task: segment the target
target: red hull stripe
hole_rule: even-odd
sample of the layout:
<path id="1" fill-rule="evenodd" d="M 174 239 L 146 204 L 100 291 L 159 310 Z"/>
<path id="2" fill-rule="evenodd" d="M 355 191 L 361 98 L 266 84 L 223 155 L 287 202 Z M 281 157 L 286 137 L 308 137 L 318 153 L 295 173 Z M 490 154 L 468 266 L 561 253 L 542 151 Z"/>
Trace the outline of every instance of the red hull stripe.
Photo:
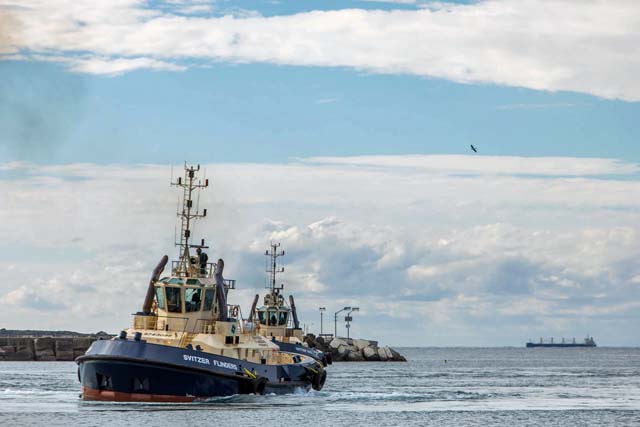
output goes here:
<path id="1" fill-rule="evenodd" d="M 184 396 L 162 395 L 138 393 L 129 393 L 104 390 L 97 390 L 87 387 L 83 387 L 83 400 L 92 401 L 132 402 L 178 402 L 182 403 L 187 402 L 192 402 L 197 399 L 196 397 Z"/>

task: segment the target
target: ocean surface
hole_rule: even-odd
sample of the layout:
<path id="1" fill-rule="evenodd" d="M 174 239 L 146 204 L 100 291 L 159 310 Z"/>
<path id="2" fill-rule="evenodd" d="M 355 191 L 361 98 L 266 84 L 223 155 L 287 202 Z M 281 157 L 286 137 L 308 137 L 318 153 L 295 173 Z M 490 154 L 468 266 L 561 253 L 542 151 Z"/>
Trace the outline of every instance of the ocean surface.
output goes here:
<path id="1" fill-rule="evenodd" d="M 391 426 L 640 426 L 640 348 L 538 348 L 399 348 L 410 361 L 406 363 L 338 363 L 329 367 L 325 388 L 319 392 L 303 392 L 282 396 L 236 396 L 189 404 L 158 404 L 96 403 L 80 401 L 76 365 L 72 362 L 0 362 L 0 426 L 40 425 L 47 426 L 109 425 L 162 426 L 354 426 L 358 425 Z"/>

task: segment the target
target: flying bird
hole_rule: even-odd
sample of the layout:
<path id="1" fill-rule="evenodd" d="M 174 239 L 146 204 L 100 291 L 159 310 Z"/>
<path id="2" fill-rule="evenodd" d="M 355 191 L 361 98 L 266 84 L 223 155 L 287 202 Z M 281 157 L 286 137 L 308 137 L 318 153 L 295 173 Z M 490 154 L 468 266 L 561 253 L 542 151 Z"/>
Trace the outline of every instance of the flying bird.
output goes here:
<path id="1" fill-rule="evenodd" d="M 475 146 L 471 144 L 470 147 L 473 151 L 477 153 L 477 149 L 474 147 Z"/>

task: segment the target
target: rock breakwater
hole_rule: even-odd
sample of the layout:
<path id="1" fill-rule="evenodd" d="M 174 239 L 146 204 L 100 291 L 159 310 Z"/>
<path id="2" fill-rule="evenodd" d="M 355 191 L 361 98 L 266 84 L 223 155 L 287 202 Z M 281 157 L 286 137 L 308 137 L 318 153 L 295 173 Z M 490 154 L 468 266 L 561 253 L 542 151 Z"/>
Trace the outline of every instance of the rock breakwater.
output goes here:
<path id="1" fill-rule="evenodd" d="M 379 346 L 377 341 L 362 339 L 340 338 L 317 336 L 310 334 L 305 337 L 305 342 L 311 347 L 317 348 L 326 353 L 330 353 L 333 361 L 406 361 L 406 358 L 392 348 L 387 346 Z"/>
<path id="2" fill-rule="evenodd" d="M 85 353 L 92 343 L 99 339 L 108 339 L 112 337 L 104 333 L 99 333 L 94 335 L 70 336 L 42 336 L 44 331 L 35 331 L 39 333 L 34 336 L 15 336 L 18 334 L 10 334 L 14 336 L 3 336 L 0 332 L 0 361 L 72 361 L 77 357 Z"/>

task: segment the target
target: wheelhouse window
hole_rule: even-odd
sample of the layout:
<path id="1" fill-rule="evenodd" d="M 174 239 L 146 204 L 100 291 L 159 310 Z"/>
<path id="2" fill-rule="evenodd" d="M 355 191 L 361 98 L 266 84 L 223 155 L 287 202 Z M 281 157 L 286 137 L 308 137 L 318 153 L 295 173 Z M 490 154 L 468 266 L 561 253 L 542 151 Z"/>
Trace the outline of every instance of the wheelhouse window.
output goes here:
<path id="1" fill-rule="evenodd" d="M 200 309 L 202 299 L 201 298 L 202 288 L 185 288 L 185 304 L 186 312 L 192 312 L 199 311 Z"/>
<path id="2" fill-rule="evenodd" d="M 166 291 L 167 307 L 169 312 L 180 313 L 182 312 L 181 288 L 177 287 L 166 287 Z"/>
<path id="3" fill-rule="evenodd" d="M 203 310 L 207 311 L 211 310 L 212 306 L 213 306 L 214 296 L 214 289 L 206 289 L 205 291 L 204 306 Z"/>
<path id="4" fill-rule="evenodd" d="M 284 311 L 280 311 L 279 314 L 279 325 L 286 325 L 287 323 L 287 317 L 288 313 Z"/>
<path id="5" fill-rule="evenodd" d="M 258 319 L 260 324 L 267 324 L 267 320 L 266 313 L 265 311 L 258 311 Z"/>
<path id="6" fill-rule="evenodd" d="M 156 295 L 157 307 L 164 310 L 166 306 L 165 305 L 165 298 L 164 291 L 163 287 L 159 286 L 156 286 L 155 289 Z"/>
<path id="7" fill-rule="evenodd" d="M 269 325 L 274 326 L 276 326 L 278 322 L 277 310 L 270 310 L 269 309 L 268 314 Z"/>

